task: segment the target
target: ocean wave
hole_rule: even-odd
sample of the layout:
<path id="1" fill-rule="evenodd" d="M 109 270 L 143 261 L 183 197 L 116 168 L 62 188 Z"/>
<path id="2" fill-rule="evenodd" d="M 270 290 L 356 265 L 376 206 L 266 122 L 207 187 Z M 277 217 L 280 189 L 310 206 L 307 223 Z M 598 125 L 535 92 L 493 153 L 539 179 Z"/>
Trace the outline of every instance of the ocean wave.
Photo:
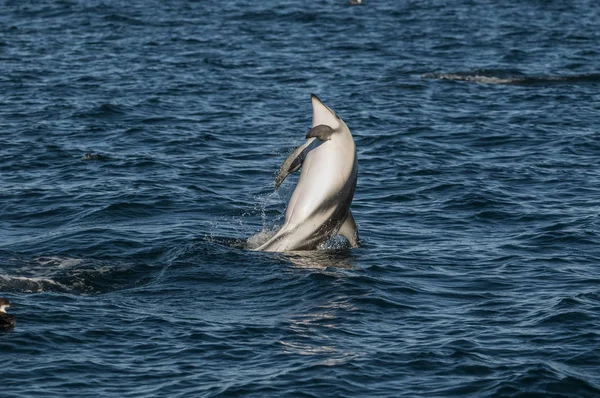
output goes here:
<path id="1" fill-rule="evenodd" d="M 486 84 L 526 85 L 531 84 L 558 83 L 595 83 L 600 82 L 600 73 L 592 73 L 572 75 L 550 75 L 528 76 L 521 75 L 507 76 L 488 74 L 484 71 L 479 72 L 436 73 L 428 73 L 421 75 L 422 79 L 429 79 L 472 82 Z"/>
<path id="2" fill-rule="evenodd" d="M 38 277 L 31 277 L 11 276 L 3 274 L 0 274 L 0 291 L 11 293 L 39 293 L 52 291 L 57 292 L 68 292 L 72 289 L 50 278 Z"/>
<path id="3" fill-rule="evenodd" d="M 129 265 L 86 259 L 55 256 L 45 256 L 27 260 L 22 258 L 11 260 L 8 265 L 0 268 L 0 291 L 15 293 L 30 293 L 57 292 L 79 294 L 100 294 L 118 290 L 126 289 L 144 284 L 149 282 L 154 268 L 141 266 Z"/>

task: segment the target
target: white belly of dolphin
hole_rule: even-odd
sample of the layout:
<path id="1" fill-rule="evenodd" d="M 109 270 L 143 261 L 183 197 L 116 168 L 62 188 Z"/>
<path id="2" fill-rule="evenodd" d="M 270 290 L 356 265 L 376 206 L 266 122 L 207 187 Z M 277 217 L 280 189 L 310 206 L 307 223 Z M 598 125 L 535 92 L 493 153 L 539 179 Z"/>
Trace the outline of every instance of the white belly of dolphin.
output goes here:
<path id="1" fill-rule="evenodd" d="M 339 152 L 339 146 L 331 140 L 322 144 L 307 155 L 303 168 L 296 187 L 290 199 L 286 213 L 286 223 L 301 223 L 316 212 L 323 211 L 329 208 L 338 207 L 341 203 L 333 201 L 337 195 L 341 194 L 350 179 L 353 168 L 354 159 L 343 159 Z"/>

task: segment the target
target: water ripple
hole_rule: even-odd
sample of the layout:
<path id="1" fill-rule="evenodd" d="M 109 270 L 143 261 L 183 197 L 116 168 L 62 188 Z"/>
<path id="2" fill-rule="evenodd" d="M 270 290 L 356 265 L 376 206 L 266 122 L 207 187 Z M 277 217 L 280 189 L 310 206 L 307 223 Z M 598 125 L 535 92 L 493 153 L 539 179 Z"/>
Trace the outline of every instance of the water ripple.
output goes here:
<path id="1" fill-rule="evenodd" d="M 600 8 L 596 2 L 419 2 L 367 1 L 351 7 L 346 0 L 310 3 L 286 0 L 267 2 L 215 1 L 165 2 L 45 1 L 3 2 L 0 25 L 0 293 L 15 303 L 16 329 L 0 332 L 0 350 L 6 363 L 1 388 L 6 396 L 114 397 L 269 396 L 424 396 L 443 397 L 522 396 L 591 397 L 599 395 L 599 230 L 598 213 L 600 133 L 597 127 L 600 52 L 596 48 Z M 311 123 L 310 93 L 316 93 L 348 122 L 358 147 L 359 177 L 352 210 L 359 226 L 363 247 L 352 249 L 340 238 L 311 253 L 264 253 L 248 251 L 280 226 L 297 177 L 292 174 L 276 193 L 272 187 L 280 163 L 301 142 Z"/>

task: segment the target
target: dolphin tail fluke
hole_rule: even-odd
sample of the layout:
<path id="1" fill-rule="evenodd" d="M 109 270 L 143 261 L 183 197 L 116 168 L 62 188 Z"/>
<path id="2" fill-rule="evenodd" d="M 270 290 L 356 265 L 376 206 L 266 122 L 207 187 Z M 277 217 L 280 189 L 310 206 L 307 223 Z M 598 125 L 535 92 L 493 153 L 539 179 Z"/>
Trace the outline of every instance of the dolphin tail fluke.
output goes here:
<path id="1" fill-rule="evenodd" d="M 338 235 L 345 237 L 348 241 L 351 247 L 360 247 L 360 242 L 357 227 L 354 219 L 352 214 L 350 210 L 348 210 L 348 214 L 345 220 L 339 230 Z"/>

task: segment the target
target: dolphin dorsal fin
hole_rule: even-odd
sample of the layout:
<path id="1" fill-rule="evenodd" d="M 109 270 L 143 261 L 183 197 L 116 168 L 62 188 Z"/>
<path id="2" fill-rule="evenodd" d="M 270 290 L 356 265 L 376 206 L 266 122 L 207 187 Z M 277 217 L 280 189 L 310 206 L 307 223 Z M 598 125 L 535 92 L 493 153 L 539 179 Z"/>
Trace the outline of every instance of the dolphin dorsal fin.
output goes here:
<path id="1" fill-rule="evenodd" d="M 321 100 L 314 94 L 311 95 L 313 114 L 313 118 L 312 127 L 323 125 L 328 126 L 335 130 L 340 126 L 339 118 L 334 111 L 333 111 L 321 102 Z"/>

